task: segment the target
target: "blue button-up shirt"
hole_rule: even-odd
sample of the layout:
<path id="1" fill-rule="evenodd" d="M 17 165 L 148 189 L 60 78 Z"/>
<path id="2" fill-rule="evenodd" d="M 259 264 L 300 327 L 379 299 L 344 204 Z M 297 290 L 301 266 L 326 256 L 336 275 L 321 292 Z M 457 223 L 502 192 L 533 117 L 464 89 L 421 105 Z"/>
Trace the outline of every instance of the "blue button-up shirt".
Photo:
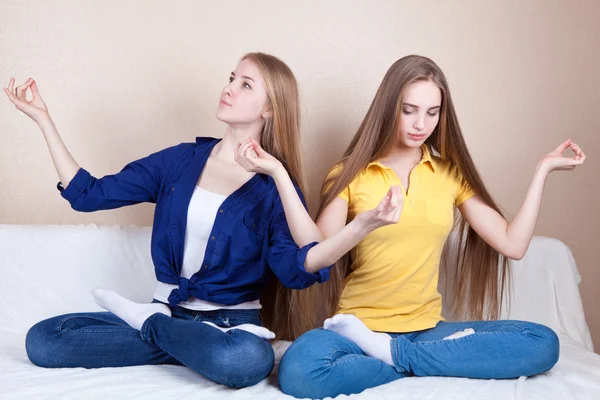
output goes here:
<path id="1" fill-rule="evenodd" d="M 304 264 L 308 250 L 318 243 L 314 242 L 300 248 L 294 242 L 287 224 L 284 211 L 274 180 L 267 175 L 257 174 L 224 200 L 217 213 L 203 260 L 198 260 L 198 271 L 189 280 L 180 276 L 183 259 L 188 207 L 195 187 L 212 149 L 221 140 L 213 138 L 197 138 L 195 143 L 182 143 L 128 164 L 117 174 L 96 178 L 82 167 L 65 189 L 58 185 L 61 195 L 70 202 L 73 209 L 84 212 L 109 209 L 145 202 L 156 203 L 151 242 L 151 253 L 158 281 L 179 286 L 170 293 L 168 300 L 172 306 L 191 297 L 219 304 L 232 305 L 259 299 L 261 291 L 268 282 L 272 271 L 285 286 L 294 289 L 302 289 L 328 279 L 331 266 L 313 274 L 306 271 Z M 298 192 L 306 208 L 302 192 Z"/>

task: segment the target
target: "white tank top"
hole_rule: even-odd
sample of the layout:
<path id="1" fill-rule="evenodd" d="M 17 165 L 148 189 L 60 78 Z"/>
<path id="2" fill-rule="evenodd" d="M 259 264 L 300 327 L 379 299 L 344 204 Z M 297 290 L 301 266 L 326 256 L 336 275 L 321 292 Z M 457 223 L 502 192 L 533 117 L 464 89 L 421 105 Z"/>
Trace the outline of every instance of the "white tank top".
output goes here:
<path id="1" fill-rule="evenodd" d="M 208 241 L 219 208 L 227 196 L 219 195 L 196 186 L 189 205 L 188 210 L 183 262 L 181 276 L 188 279 L 198 271 L 203 262 Z M 185 308 L 198 311 L 207 311 L 221 309 L 261 309 L 262 307 L 259 300 L 229 306 L 205 301 L 193 297 L 177 305 Z M 159 282 L 153 296 L 157 300 L 166 303 L 171 291 L 179 286 Z"/>

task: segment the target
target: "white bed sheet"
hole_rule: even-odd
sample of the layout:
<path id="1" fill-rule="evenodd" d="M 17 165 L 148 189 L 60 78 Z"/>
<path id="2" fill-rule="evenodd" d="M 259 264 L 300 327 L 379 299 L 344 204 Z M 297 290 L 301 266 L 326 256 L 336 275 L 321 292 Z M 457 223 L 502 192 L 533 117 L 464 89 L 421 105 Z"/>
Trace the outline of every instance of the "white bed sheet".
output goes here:
<path id="1" fill-rule="evenodd" d="M 158 399 L 227 398 L 232 400 L 253 398 L 268 399 L 290 398 L 279 390 L 275 371 L 270 377 L 254 387 L 236 390 L 212 383 L 182 366 L 149 366 L 88 370 L 80 368 L 51 370 L 36 367 L 27 360 L 24 347 L 25 333 L 30 326 L 41 319 L 68 312 L 99 311 L 88 292 L 95 286 L 111 288 L 137 301 L 150 301 L 155 285 L 149 250 L 150 227 L 37 226 L 0 225 L 0 399 L 122 399 L 129 398 Z M 577 285 L 581 278 L 569 249 L 559 241 L 547 238 L 535 238 L 526 257 L 514 265 L 513 292 L 510 313 L 506 307 L 503 317 L 544 323 L 557 331 L 561 342 L 561 356 L 557 365 L 549 372 L 535 377 L 512 380 L 480 380 L 449 378 L 407 378 L 351 396 L 338 396 L 374 399 L 600 399 L 600 356 L 594 352 L 582 308 Z M 274 344 L 278 360 L 290 343 L 280 342 Z"/>

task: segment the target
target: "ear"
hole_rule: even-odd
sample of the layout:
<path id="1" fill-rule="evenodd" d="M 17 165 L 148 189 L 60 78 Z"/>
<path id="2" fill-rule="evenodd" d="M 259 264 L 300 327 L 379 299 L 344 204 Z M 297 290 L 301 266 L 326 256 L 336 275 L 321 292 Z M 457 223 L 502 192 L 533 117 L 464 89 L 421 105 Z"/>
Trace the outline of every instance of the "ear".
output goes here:
<path id="1" fill-rule="evenodd" d="M 271 110 L 270 110 L 263 112 L 262 117 L 263 119 L 270 118 L 274 115 L 273 114 Z"/>

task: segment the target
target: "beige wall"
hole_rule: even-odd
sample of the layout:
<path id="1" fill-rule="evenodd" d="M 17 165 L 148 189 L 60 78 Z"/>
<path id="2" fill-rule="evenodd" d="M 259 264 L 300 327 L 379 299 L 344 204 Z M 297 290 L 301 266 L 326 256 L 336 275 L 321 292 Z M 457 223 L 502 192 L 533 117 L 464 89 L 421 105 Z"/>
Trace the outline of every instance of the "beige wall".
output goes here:
<path id="1" fill-rule="evenodd" d="M 550 176 L 536 233 L 561 239 L 572 248 L 584 279 L 581 288 L 588 321 L 597 345 L 600 341 L 600 315 L 595 307 L 600 300 L 596 287 L 600 281 L 600 212 L 597 206 L 600 189 L 596 181 L 600 165 L 600 120 L 598 106 L 600 59 L 600 1 L 451 1 L 445 2 L 379 1 L 211 1 L 105 1 L 101 2 L 0 0 L 0 79 L 4 87 L 11 75 L 21 81 L 34 76 L 67 145 L 80 164 L 98 176 L 118 171 L 125 163 L 165 147 L 203 135 L 220 136 L 225 127 L 213 117 L 219 93 L 239 57 L 247 51 L 262 50 L 279 56 L 292 67 L 301 85 L 303 104 L 305 165 L 310 188 L 309 203 L 314 212 L 319 185 L 328 167 L 339 157 L 354 132 L 388 66 L 403 55 L 416 53 L 432 57 L 447 74 L 468 145 L 490 191 L 512 217 L 522 201 L 538 158 L 569 136 L 578 142 L 589 155 L 585 165 L 572 173 L 555 173 Z M 37 127 L 2 97 L 0 106 L 0 223 L 21 224 L 151 224 L 152 206 L 146 205 L 90 214 L 75 213 L 55 190 L 57 176 Z"/>

